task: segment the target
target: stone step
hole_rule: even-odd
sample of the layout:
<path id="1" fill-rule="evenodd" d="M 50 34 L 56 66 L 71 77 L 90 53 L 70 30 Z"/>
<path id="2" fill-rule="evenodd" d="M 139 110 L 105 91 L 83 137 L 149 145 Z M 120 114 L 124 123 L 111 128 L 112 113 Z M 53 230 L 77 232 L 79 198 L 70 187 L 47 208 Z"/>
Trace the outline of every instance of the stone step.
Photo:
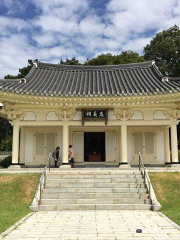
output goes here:
<path id="1" fill-rule="evenodd" d="M 47 211 L 64 210 L 150 210 L 151 206 L 148 204 L 62 204 L 60 205 L 40 205 L 39 208 L 40 211 Z"/>
<path id="2" fill-rule="evenodd" d="M 79 183 L 73 182 L 74 183 L 65 182 L 61 183 L 57 182 L 47 182 L 46 184 L 46 188 L 144 188 L 145 186 L 145 184 L 141 183 L 140 184 L 132 183 L 117 183 L 97 182 L 83 182 Z"/>
<path id="3" fill-rule="evenodd" d="M 143 183 L 145 179 L 141 178 L 136 179 L 136 178 L 131 179 L 129 178 L 125 179 L 119 178 L 121 179 L 116 178 L 112 178 L 96 179 L 52 179 L 48 178 L 46 183 Z"/>
<path id="4" fill-rule="evenodd" d="M 102 173 L 115 174 L 113 173 L 118 174 L 116 173 L 121 174 L 134 174 L 138 173 L 139 175 L 139 169 L 118 169 L 120 168 L 116 169 L 109 169 L 111 168 L 106 169 L 102 168 L 104 169 L 94 168 L 89 169 L 81 168 L 73 168 L 75 169 L 70 168 L 68 169 L 50 169 L 50 173 L 48 170 L 48 174 L 64 174 L 68 173 L 72 174 L 74 173 L 89 174 L 87 173 L 93 174 L 95 173 L 104 174 Z"/>
<path id="5" fill-rule="evenodd" d="M 42 196 L 42 199 L 77 199 L 85 199 L 100 198 L 98 199 L 105 198 L 135 198 L 140 199 L 138 198 L 148 199 L 149 195 L 146 193 L 111 193 L 54 193 L 45 191 Z"/>
<path id="6" fill-rule="evenodd" d="M 42 199 L 41 201 L 41 205 L 54 205 L 71 204 L 150 204 L 150 200 L 149 199 L 145 199 L 141 198 L 140 199 L 136 198 L 104 198 L 106 199 L 101 198 L 98 198 L 94 199 Z"/>
<path id="7" fill-rule="evenodd" d="M 142 178 L 142 175 L 138 174 L 94 174 L 96 173 L 85 175 L 87 174 L 70 174 L 66 173 L 68 174 L 48 174 L 48 179 L 110 179 L 114 178 L 121 179 L 131 179 Z"/>
<path id="8" fill-rule="evenodd" d="M 139 188 L 141 189 L 135 188 L 116 188 L 113 187 L 109 188 L 92 188 L 84 187 L 86 188 L 81 187 L 83 188 L 48 188 L 44 189 L 44 193 L 46 191 L 53 193 L 145 193 L 148 191 L 144 188 Z"/>

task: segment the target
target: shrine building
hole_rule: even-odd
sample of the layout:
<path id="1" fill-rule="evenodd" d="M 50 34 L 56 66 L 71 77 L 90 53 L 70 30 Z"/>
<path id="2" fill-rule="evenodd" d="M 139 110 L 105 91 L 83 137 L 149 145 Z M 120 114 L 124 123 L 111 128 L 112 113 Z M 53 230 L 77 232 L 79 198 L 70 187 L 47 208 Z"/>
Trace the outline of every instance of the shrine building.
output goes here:
<path id="1" fill-rule="evenodd" d="M 56 147 L 60 146 L 60 166 L 69 164 L 69 144 L 73 145 L 74 150 L 76 167 L 86 167 L 92 165 L 111 167 L 128 165 L 132 166 L 138 165 L 139 151 L 145 164 L 154 166 L 175 165 L 179 163 L 178 158 L 177 125 L 180 119 L 180 78 L 164 77 L 156 65 L 154 61 L 138 63 L 106 66 L 75 66 L 35 62 L 32 68 L 26 77 L 21 79 L 0 79 L 0 102 L 3 106 L 0 112 L 1 116 L 8 119 L 13 126 L 13 137 L 12 164 L 29 167 L 40 167 L 45 166 L 49 152 L 53 152 Z M 52 159 L 50 164 L 54 164 Z"/>

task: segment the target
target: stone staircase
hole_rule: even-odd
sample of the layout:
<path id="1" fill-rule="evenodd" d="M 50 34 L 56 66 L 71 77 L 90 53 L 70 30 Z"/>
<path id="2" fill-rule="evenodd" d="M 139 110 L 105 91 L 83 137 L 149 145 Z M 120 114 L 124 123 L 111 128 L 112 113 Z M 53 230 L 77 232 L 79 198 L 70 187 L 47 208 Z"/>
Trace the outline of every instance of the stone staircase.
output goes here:
<path id="1" fill-rule="evenodd" d="M 42 197 L 39 208 L 40 211 L 59 210 L 150 210 L 151 207 L 149 197 L 142 176 L 138 170 L 104 169 L 72 169 L 68 170 L 59 170 L 48 173 L 47 178 L 46 185 L 43 191 Z"/>

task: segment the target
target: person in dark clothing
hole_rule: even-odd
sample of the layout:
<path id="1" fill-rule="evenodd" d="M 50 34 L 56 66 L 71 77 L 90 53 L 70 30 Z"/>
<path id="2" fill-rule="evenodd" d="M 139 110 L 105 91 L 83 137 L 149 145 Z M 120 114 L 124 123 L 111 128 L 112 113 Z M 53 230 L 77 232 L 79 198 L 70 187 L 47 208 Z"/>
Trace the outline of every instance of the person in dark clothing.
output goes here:
<path id="1" fill-rule="evenodd" d="M 72 145 L 69 145 L 69 160 L 71 168 L 74 168 L 74 150 Z"/>
<path id="2" fill-rule="evenodd" d="M 54 167 L 57 168 L 57 163 L 59 159 L 59 155 L 60 147 L 57 147 L 55 151 L 54 150 L 53 154 L 55 165 Z"/>

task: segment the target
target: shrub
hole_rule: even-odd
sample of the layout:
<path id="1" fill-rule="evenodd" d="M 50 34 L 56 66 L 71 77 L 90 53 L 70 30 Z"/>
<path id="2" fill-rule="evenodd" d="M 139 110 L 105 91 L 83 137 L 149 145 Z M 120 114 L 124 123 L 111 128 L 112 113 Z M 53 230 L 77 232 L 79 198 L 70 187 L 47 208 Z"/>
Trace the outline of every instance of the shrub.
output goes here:
<path id="1" fill-rule="evenodd" d="M 7 168 L 11 165 L 12 161 L 12 156 L 9 156 L 5 158 L 0 162 L 0 166 L 4 167 L 2 168 Z"/>
<path id="2" fill-rule="evenodd" d="M 1 140 L 0 145 L 0 150 L 3 151 L 11 151 L 12 149 L 12 136 L 11 138 L 10 136 L 6 139 Z"/>

